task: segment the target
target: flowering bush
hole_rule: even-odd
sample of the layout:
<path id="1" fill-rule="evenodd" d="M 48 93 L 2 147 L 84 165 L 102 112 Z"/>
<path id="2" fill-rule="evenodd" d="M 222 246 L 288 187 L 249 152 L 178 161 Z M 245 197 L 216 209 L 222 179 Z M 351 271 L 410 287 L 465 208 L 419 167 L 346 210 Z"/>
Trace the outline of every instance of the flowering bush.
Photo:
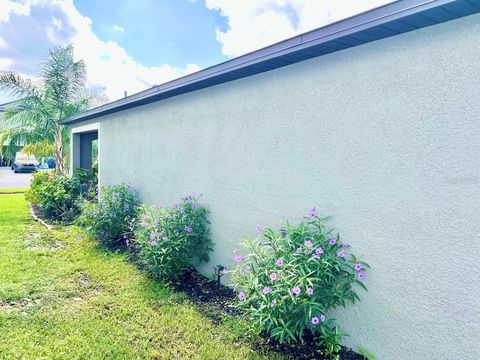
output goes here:
<path id="1" fill-rule="evenodd" d="M 115 247 L 119 245 L 123 245 L 123 240 L 131 236 L 132 230 L 130 225 L 135 218 L 138 211 L 139 201 L 136 193 L 131 190 L 127 185 L 117 185 L 102 187 L 98 201 L 85 202 L 82 209 L 82 213 L 79 219 L 79 223 L 86 227 L 87 232 L 101 244 L 110 247 Z"/>
<path id="2" fill-rule="evenodd" d="M 165 208 L 161 209 L 152 207 L 143 209 L 135 225 L 135 238 L 132 245 L 136 252 L 137 261 L 153 276 L 162 280 L 172 280 L 181 275 L 195 261 L 208 261 L 212 245 L 209 235 L 208 222 L 206 218 L 207 212 L 205 208 L 198 205 L 194 199 L 189 196 L 172 208 Z"/>
<path id="3" fill-rule="evenodd" d="M 235 259 L 238 264 L 231 277 L 238 292 L 239 305 L 259 332 L 265 331 L 281 342 L 303 342 L 306 338 L 314 337 L 326 347 L 333 348 L 330 339 L 338 340 L 338 328 L 335 324 L 335 320 L 329 317 L 331 310 L 359 299 L 354 284 L 364 288 L 365 269 L 368 265 L 349 253 L 349 245 L 341 241 L 339 234 L 328 228 L 324 222 L 328 219 L 319 217 L 314 207 L 306 220 L 296 226 L 289 225 L 279 230 L 256 228 L 261 234 L 260 240 L 248 240 L 243 243 L 248 253 L 245 257 L 236 252 Z"/>
<path id="4" fill-rule="evenodd" d="M 51 220 L 67 222 L 73 220 L 80 210 L 78 200 L 80 196 L 80 183 L 78 178 L 58 175 L 53 172 L 42 171 L 36 173 L 33 177 L 29 191 L 26 194 L 26 199 L 32 203 L 38 206 L 42 216 Z"/>

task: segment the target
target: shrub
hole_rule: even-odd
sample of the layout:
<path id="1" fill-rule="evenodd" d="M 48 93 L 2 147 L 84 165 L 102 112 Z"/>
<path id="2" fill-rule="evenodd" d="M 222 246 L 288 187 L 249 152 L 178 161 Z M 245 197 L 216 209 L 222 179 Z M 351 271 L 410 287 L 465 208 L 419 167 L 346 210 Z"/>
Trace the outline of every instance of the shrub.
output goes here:
<path id="1" fill-rule="evenodd" d="M 88 171 L 82 168 L 75 168 L 72 176 L 77 177 L 81 185 L 81 192 L 83 199 L 90 201 L 95 200 L 98 194 L 97 192 L 98 184 L 98 164 L 93 164 L 90 171 Z"/>
<path id="2" fill-rule="evenodd" d="M 208 222 L 206 218 L 207 212 L 205 208 L 198 205 L 192 197 L 182 199 L 181 203 L 171 208 L 143 208 L 135 226 L 135 238 L 133 246 L 136 251 L 137 261 L 154 277 L 161 280 L 171 281 L 179 276 L 196 261 L 208 261 L 212 245 L 209 235 Z"/>
<path id="3" fill-rule="evenodd" d="M 365 269 L 368 265 L 349 253 L 350 247 L 340 241 L 339 233 L 335 233 L 325 225 L 327 218 L 319 218 L 314 207 L 306 220 L 296 226 L 289 225 L 279 230 L 256 228 L 261 234 L 260 240 L 248 240 L 243 243 L 248 253 L 245 257 L 236 253 L 235 259 L 238 264 L 232 275 L 232 280 L 237 291 L 239 300 L 238 305 L 259 332 L 266 332 L 281 342 L 302 342 L 306 339 L 314 338 L 333 352 L 339 348 L 334 346 L 340 338 L 335 320 L 329 317 L 331 310 L 340 306 L 345 307 L 347 303 L 359 300 L 354 284 L 366 289 L 362 281 L 365 276 Z"/>
<path id="4" fill-rule="evenodd" d="M 79 220 L 79 224 L 85 226 L 87 232 L 102 245 L 112 248 L 123 244 L 123 241 L 131 236 L 132 230 L 130 226 L 138 211 L 139 202 L 137 194 L 125 185 L 110 186 L 102 187 L 98 201 L 85 202 L 82 209 L 82 214 Z"/>
<path id="5" fill-rule="evenodd" d="M 30 189 L 26 194 L 26 199 L 33 204 L 37 205 L 41 213 L 41 215 L 51 220 L 67 222 L 71 221 L 78 215 L 80 210 L 78 200 L 80 193 L 80 184 L 79 179 L 61 175 L 56 175 L 52 172 L 41 171 L 36 173 L 33 177 Z"/>

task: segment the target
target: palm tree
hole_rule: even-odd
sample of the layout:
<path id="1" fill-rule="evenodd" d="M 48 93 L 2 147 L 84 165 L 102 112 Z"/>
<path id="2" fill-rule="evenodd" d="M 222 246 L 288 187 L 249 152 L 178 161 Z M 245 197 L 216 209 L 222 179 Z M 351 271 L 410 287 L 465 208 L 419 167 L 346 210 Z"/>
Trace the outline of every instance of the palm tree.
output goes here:
<path id="1" fill-rule="evenodd" d="M 6 140 L 10 146 L 25 144 L 54 144 L 54 152 L 57 174 L 64 174 L 68 150 L 69 136 L 67 127 L 60 124 L 60 120 L 106 102 L 106 97 L 100 92 L 86 88 L 86 67 L 83 60 L 74 62 L 73 47 L 69 45 L 65 47 L 57 47 L 50 50 L 42 63 L 38 83 L 34 83 L 29 79 L 22 78 L 18 73 L 7 71 L 0 71 L 0 89 L 19 100 L 15 106 L 6 110 L 2 118 L 4 130 L 0 135 L 0 143 Z"/>

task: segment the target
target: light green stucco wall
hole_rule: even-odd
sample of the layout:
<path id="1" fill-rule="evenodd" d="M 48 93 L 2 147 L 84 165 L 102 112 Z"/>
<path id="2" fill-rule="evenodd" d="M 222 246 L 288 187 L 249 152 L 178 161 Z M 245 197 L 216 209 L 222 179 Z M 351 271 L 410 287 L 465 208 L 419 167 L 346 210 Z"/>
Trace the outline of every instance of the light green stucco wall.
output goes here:
<path id="1" fill-rule="evenodd" d="M 339 52 L 233 82 L 187 94 L 101 118 L 100 167 L 102 184 L 128 183 L 138 190 L 145 201 L 152 204 L 173 204 L 183 195 L 204 193 L 203 201 L 211 209 L 212 235 L 217 247 L 211 263 L 232 266 L 231 254 L 242 238 L 255 235 L 255 226 L 278 226 L 283 219 L 297 220 L 313 206 L 334 217 L 333 222 L 348 243 L 373 266 L 366 281 L 369 292 L 362 295 L 362 303 L 339 313 L 336 317 L 351 336 L 345 341 L 355 349 L 362 345 L 374 352 L 378 359 L 398 360 L 421 359 L 444 359 L 477 360 L 480 353 L 480 235 L 480 14 Z M 211 274 L 211 266 L 203 266 L 203 271 Z"/>

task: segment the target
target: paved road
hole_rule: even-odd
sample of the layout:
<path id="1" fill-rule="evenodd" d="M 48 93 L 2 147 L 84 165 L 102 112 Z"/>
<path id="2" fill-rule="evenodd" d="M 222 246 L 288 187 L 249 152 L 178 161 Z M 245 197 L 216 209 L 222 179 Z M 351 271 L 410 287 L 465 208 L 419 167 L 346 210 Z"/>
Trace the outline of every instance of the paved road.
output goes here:
<path id="1" fill-rule="evenodd" d="M 30 187 L 30 185 L 32 174 L 28 173 L 19 173 L 15 174 L 9 167 L 0 167 L 0 188 L 21 188 Z"/>

